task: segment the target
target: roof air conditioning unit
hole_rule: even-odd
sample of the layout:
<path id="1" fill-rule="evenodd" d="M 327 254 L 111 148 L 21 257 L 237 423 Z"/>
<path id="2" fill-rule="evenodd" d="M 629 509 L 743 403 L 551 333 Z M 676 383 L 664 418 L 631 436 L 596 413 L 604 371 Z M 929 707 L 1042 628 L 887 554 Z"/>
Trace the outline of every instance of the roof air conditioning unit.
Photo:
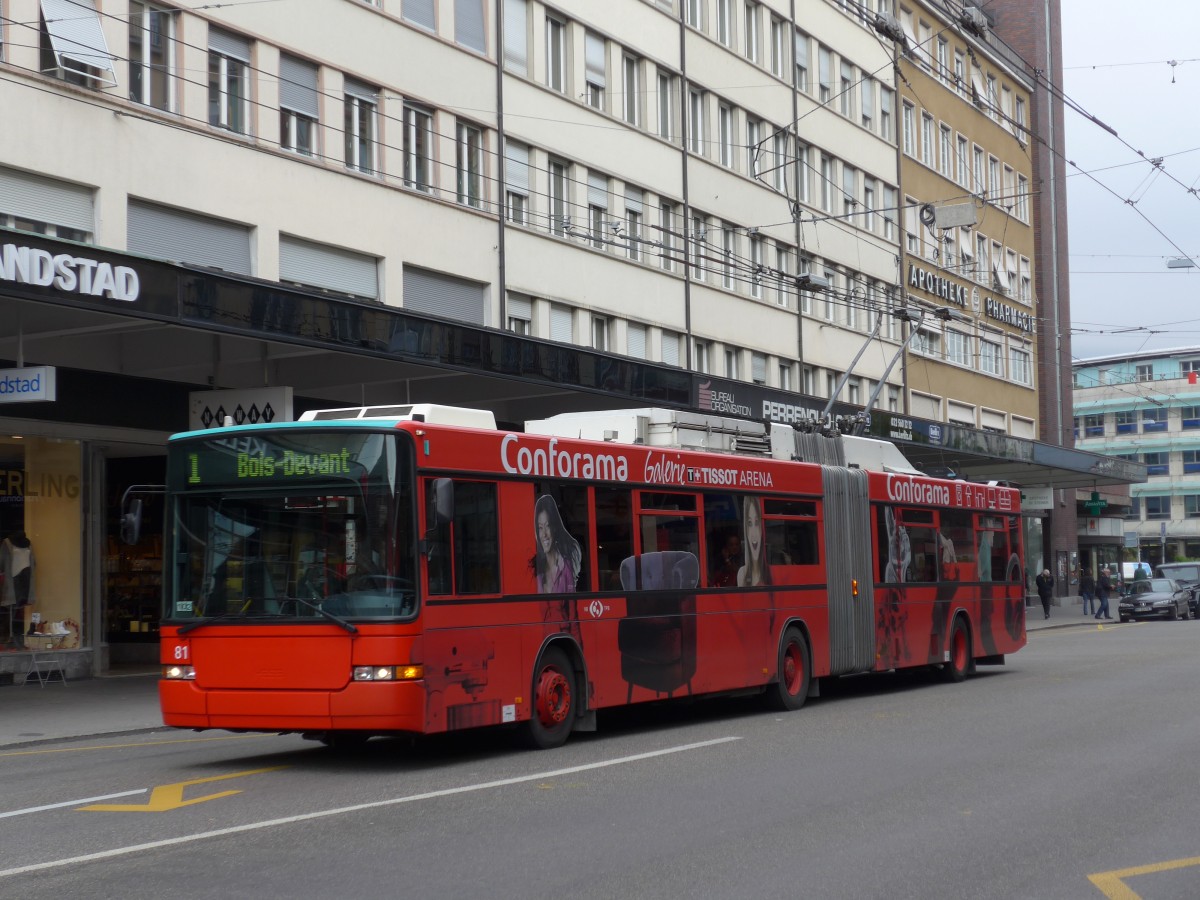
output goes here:
<path id="1" fill-rule="evenodd" d="M 984 12 L 977 7 L 966 5 L 962 10 L 959 20 L 961 25 L 968 31 L 981 37 L 984 36 L 988 26 L 988 20 Z"/>

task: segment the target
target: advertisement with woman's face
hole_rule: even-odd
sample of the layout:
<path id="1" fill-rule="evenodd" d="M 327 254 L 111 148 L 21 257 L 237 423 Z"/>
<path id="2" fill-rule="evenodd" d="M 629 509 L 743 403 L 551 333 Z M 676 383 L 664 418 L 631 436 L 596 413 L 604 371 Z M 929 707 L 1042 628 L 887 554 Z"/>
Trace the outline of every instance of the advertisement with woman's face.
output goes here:
<path id="1" fill-rule="evenodd" d="M 551 496 L 544 494 L 537 498 L 535 506 L 535 529 L 536 543 L 535 570 L 538 593 L 559 593 L 574 592 L 582 563 L 582 552 L 579 542 L 569 534 L 563 522 L 556 502 Z"/>

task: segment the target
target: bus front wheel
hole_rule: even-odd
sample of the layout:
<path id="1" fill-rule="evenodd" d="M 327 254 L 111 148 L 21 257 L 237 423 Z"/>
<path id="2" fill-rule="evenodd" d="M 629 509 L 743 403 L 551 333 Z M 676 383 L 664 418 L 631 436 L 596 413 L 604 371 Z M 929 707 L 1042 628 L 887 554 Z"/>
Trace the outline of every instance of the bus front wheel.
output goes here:
<path id="1" fill-rule="evenodd" d="M 566 654 L 558 647 L 549 647 L 542 654 L 535 669 L 531 694 L 533 707 L 525 731 L 526 744 L 535 749 L 548 749 L 560 746 L 565 742 L 572 728 L 577 713 L 574 671 Z"/>

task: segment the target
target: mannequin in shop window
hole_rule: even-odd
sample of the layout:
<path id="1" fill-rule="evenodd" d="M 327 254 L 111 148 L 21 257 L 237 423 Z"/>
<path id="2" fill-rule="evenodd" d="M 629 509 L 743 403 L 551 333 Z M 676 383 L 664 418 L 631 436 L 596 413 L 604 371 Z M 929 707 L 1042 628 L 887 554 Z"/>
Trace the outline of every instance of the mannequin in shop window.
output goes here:
<path id="1" fill-rule="evenodd" d="M 23 530 L 5 538 L 0 544 L 0 574 L 3 578 L 3 588 L 0 597 L 0 605 L 11 608 L 14 612 L 19 610 L 22 622 L 24 618 L 23 608 L 34 604 L 33 574 L 35 562 L 31 543 Z"/>

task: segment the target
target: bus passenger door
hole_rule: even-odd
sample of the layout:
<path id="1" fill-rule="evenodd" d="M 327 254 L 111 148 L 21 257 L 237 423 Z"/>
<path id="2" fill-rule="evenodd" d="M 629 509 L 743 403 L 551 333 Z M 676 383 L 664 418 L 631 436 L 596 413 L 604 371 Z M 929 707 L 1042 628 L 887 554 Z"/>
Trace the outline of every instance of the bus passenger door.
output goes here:
<path id="1" fill-rule="evenodd" d="M 868 498 L 868 476 L 865 470 L 825 467 L 823 471 L 826 578 L 829 613 L 831 675 L 871 670 L 875 659 L 875 642 L 871 522 Z M 857 581 L 857 597 L 853 586 Z"/>

